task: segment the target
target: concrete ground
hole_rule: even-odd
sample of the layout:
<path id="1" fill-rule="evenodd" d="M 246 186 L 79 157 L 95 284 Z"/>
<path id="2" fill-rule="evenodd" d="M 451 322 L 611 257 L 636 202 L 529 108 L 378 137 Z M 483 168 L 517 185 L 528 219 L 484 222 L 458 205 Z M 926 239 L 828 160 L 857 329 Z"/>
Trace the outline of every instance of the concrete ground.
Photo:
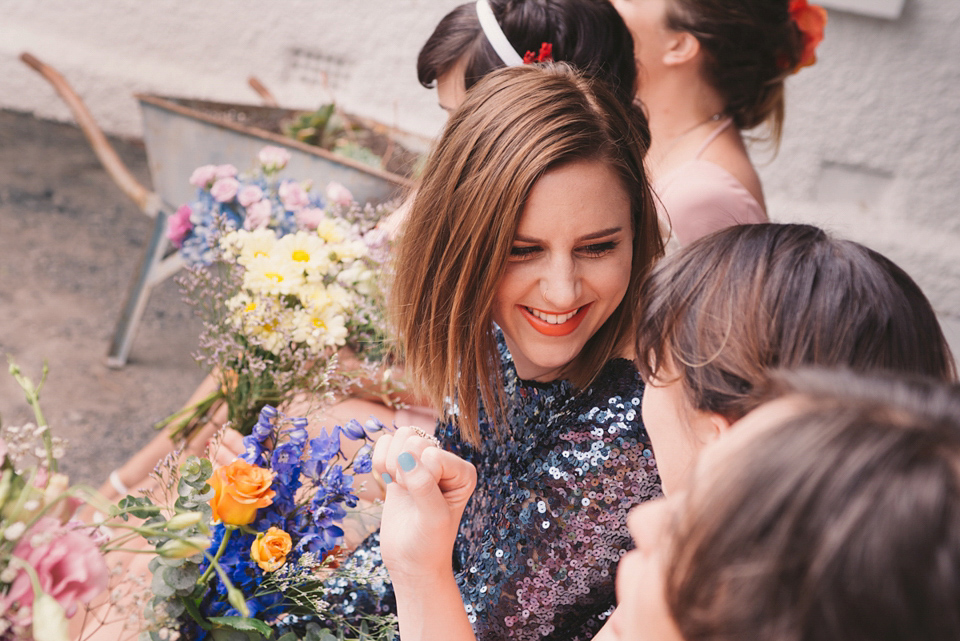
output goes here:
<path id="1" fill-rule="evenodd" d="M 117 370 L 106 367 L 105 356 L 135 268 L 140 262 L 153 222 L 122 194 L 102 168 L 79 130 L 73 126 L 38 120 L 25 114 L 0 110 L 0 355 L 11 355 L 28 375 L 38 379 L 44 360 L 49 363 L 50 375 L 41 398 L 46 416 L 55 433 L 71 441 L 63 466 L 73 480 L 98 483 L 154 435 L 151 424 L 179 408 L 205 374 L 191 357 L 199 332 L 199 323 L 179 297 L 178 287 L 171 279 L 154 290 L 125 368 Z M 33 417 L 5 366 L 0 372 L 0 412 L 5 425 L 19 425 Z M 113 140 L 121 156 L 141 182 L 150 185 L 143 146 L 129 141 Z"/>

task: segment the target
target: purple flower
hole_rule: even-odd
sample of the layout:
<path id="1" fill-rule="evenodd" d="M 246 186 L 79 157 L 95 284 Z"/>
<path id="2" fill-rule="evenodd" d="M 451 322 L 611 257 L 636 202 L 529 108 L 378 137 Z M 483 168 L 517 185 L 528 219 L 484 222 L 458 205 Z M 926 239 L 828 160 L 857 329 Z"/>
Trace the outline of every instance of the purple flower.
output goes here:
<path id="1" fill-rule="evenodd" d="M 287 436 L 290 442 L 302 449 L 303 445 L 306 444 L 308 435 L 305 424 L 303 425 L 293 422 L 299 420 L 297 419 L 289 421 L 295 425 L 293 427 L 283 431 L 283 434 Z M 306 423 L 305 418 L 302 422 Z"/>
<path id="2" fill-rule="evenodd" d="M 356 419 L 352 419 L 342 427 L 343 434 L 352 440 L 366 439 L 366 433 L 363 426 Z"/>
<path id="3" fill-rule="evenodd" d="M 362 448 L 358 453 L 353 463 L 352 468 L 354 474 L 365 474 L 372 471 L 372 448 L 368 445 Z"/>

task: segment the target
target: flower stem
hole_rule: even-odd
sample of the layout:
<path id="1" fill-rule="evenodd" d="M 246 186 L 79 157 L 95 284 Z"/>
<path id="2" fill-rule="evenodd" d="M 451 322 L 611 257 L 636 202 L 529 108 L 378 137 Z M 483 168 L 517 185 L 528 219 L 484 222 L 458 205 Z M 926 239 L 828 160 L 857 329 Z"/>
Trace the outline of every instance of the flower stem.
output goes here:
<path id="1" fill-rule="evenodd" d="M 219 547 L 211 563 L 200 578 L 198 580 L 198 584 L 205 585 L 214 571 L 214 567 L 219 561 L 225 551 L 233 531 L 233 527 L 226 526 L 224 534 Z"/>
<path id="2" fill-rule="evenodd" d="M 27 401 L 33 410 L 38 427 L 43 429 L 42 436 L 46 452 L 48 468 L 51 472 L 58 472 L 58 464 L 53 452 L 52 436 L 39 403 L 39 395 L 49 372 L 48 364 L 44 363 L 39 384 L 35 386 L 31 380 L 23 375 L 19 367 L 12 358 L 8 355 L 9 371 L 24 392 Z"/>

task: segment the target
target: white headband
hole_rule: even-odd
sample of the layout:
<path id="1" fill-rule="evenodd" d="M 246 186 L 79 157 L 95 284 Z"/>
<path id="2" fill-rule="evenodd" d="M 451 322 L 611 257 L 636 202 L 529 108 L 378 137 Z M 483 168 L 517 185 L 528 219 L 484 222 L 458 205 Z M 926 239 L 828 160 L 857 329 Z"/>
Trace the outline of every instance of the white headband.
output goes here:
<path id="1" fill-rule="evenodd" d="M 477 0 L 476 5 L 478 18 L 482 29 L 489 42 L 502 61 L 508 66 L 519 66 L 524 64 L 523 58 L 518 54 L 503 32 L 487 0 Z"/>

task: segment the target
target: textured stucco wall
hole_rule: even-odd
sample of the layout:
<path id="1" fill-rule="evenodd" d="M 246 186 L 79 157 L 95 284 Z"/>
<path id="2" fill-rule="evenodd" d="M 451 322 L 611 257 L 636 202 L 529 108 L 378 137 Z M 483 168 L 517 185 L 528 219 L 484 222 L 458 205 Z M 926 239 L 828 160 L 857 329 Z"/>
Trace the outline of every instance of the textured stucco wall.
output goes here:
<path id="1" fill-rule="evenodd" d="M 258 102 L 245 81 L 253 73 L 269 86 L 285 106 L 312 107 L 328 96 L 316 82 L 316 67 L 331 72 L 333 94 L 346 109 L 431 136 L 444 121 L 433 95 L 418 85 L 415 74 L 415 55 L 437 21 L 460 0 L 279 0 L 269 3 L 250 0 L 155 0 L 149 3 L 136 0 L 0 0 L 0 107 L 31 111 L 42 117 L 69 119 L 69 113 L 50 88 L 16 58 L 25 49 L 58 68 L 75 86 L 105 129 L 134 136 L 141 130 L 134 91 L 242 102 Z M 833 10 L 818 64 L 789 79 L 787 119 L 783 143 L 775 159 L 759 145 L 755 148 L 773 219 L 811 221 L 881 250 L 907 269 L 928 293 L 960 347 L 960 165 L 960 3 L 956 0 L 907 0 L 901 18 L 889 21 Z"/>

